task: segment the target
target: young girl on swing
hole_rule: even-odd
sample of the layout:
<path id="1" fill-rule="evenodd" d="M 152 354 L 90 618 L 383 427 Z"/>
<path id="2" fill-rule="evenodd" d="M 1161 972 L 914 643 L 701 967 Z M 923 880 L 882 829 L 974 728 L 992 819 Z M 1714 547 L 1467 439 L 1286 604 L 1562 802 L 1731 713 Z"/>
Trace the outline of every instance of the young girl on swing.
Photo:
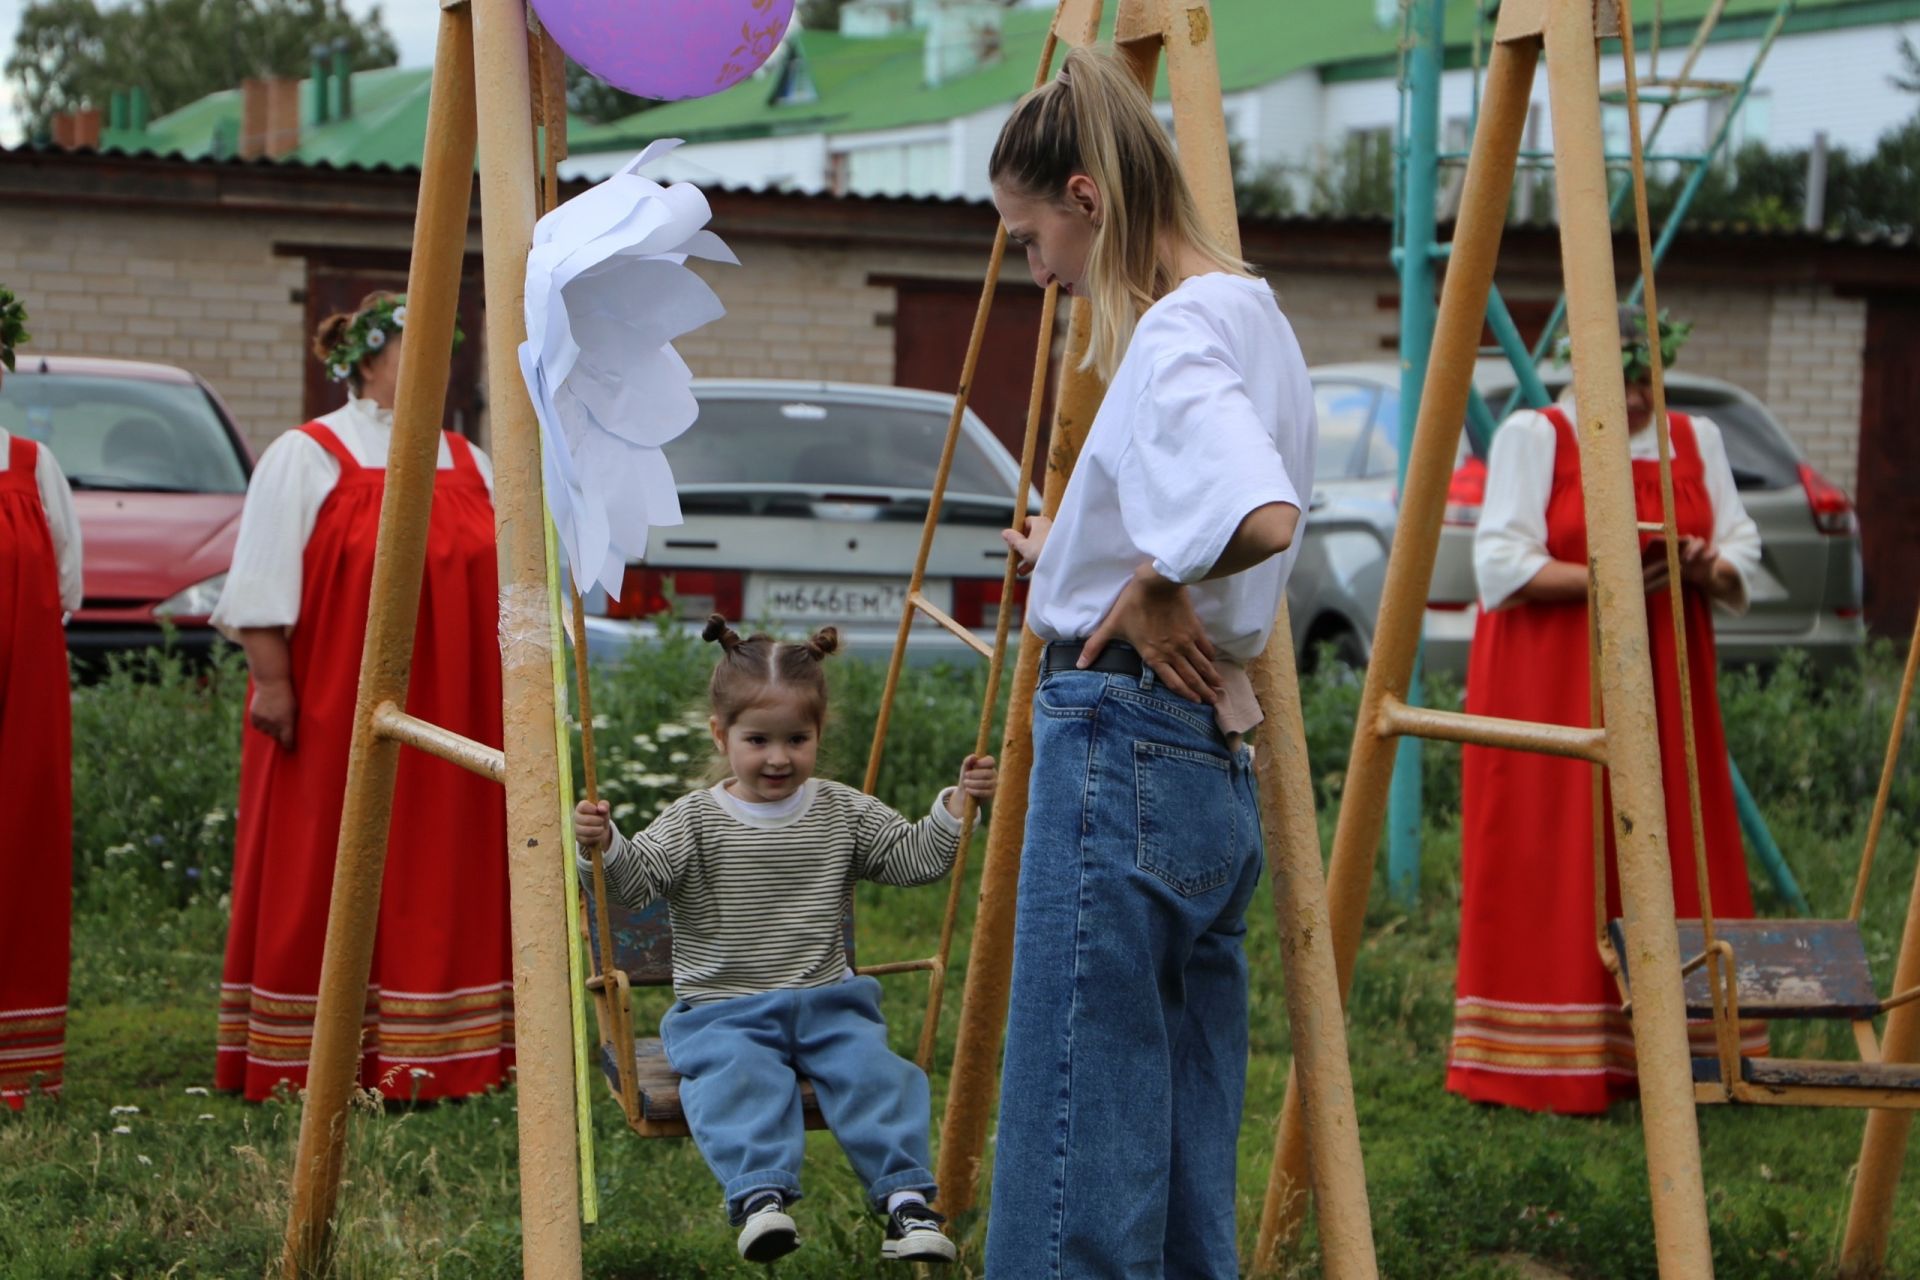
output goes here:
<path id="1" fill-rule="evenodd" d="M 876 979 L 850 972 L 842 924 L 856 879 L 906 886 L 931 883 L 949 872 L 958 851 L 963 792 L 983 802 L 993 796 L 997 773 L 992 757 L 966 757 L 957 787 L 943 791 L 927 816 L 912 824 L 877 799 L 814 775 L 828 698 L 821 662 L 837 648 L 837 632 L 827 627 L 803 645 L 756 634 L 744 641 L 715 614 L 704 635 L 724 648 L 710 681 L 711 733 L 730 773 L 724 781 L 680 799 L 632 839 L 612 828 L 607 802 L 578 804 L 573 825 L 582 851 L 603 846 L 607 892 L 629 909 L 666 899 L 673 929 L 674 1004 L 661 1023 L 665 1053 L 682 1080 L 680 1097 L 692 1136 L 723 1187 L 741 1257 L 767 1262 L 798 1248 L 799 1234 L 786 1206 L 801 1195 L 798 1178 L 804 1149 L 799 1079 L 811 1080 L 821 1111 L 888 1226 L 882 1256 L 904 1261 L 950 1262 L 956 1253 L 928 1204 L 936 1189 L 929 1167 L 929 1091 L 925 1073 L 889 1050 Z"/>

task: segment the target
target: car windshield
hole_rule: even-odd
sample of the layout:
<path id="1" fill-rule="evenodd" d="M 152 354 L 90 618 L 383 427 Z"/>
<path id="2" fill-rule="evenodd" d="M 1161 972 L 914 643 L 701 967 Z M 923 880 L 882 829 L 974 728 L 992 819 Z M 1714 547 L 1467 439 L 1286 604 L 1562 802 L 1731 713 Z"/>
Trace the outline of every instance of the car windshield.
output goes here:
<path id="1" fill-rule="evenodd" d="M 1378 393 L 1374 387 L 1354 382 L 1327 381 L 1314 384 L 1314 391 L 1318 436 L 1315 467 L 1316 475 L 1325 480 L 1349 478 L 1359 472 L 1358 455 L 1371 420 Z"/>
<path id="2" fill-rule="evenodd" d="M 848 489 L 930 490 L 933 486 L 948 423 L 946 411 L 846 403 L 824 398 L 702 398 L 699 420 L 692 429 L 664 447 L 678 485 L 762 486 L 795 485 Z M 1012 487 L 974 438 L 962 432 L 948 485 L 950 494 L 1008 498 Z"/>
<path id="3" fill-rule="evenodd" d="M 247 489 L 247 473 L 240 454 L 205 393 L 198 386 L 128 378 L 24 372 L 7 378 L 0 387 L 0 428 L 49 446 L 74 489 L 240 494 Z"/>

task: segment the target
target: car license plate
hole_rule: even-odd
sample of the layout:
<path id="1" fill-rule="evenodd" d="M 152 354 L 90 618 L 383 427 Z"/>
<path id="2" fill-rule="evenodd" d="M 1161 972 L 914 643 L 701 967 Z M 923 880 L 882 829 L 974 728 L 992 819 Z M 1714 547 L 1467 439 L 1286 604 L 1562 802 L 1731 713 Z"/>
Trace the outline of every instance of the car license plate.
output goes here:
<path id="1" fill-rule="evenodd" d="M 766 585 L 765 608 L 771 616 L 788 619 L 845 622 L 898 619 L 906 603 L 908 588 L 905 582 L 877 582 L 854 580 L 832 581 L 777 579 Z"/>

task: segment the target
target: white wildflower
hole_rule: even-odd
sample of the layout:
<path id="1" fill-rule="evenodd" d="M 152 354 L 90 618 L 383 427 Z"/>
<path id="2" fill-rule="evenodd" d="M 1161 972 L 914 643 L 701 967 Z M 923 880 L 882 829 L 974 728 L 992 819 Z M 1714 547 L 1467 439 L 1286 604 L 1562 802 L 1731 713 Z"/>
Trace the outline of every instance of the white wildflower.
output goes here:
<path id="1" fill-rule="evenodd" d="M 637 811 L 636 805 L 629 802 L 624 802 L 614 807 L 612 816 L 617 820 L 623 821 L 633 816 Z"/>
<path id="2" fill-rule="evenodd" d="M 203 828 L 209 831 L 215 830 L 225 822 L 228 815 L 223 809 L 216 807 L 204 815 L 202 821 Z"/>
<path id="3" fill-rule="evenodd" d="M 610 721 L 607 715 L 597 714 L 592 717 L 592 726 L 596 732 L 603 731 L 609 727 Z"/>
<path id="4" fill-rule="evenodd" d="M 377 351 L 384 347 L 386 340 L 385 331 L 379 328 L 372 328 L 366 336 L 366 344 L 369 350 Z"/>
<path id="5" fill-rule="evenodd" d="M 688 762 L 690 758 L 686 752 L 676 751 L 669 755 L 669 762 L 673 764 L 683 764 Z"/>
<path id="6" fill-rule="evenodd" d="M 128 1105 L 124 1104 L 113 1106 L 110 1110 L 110 1114 L 114 1116 L 129 1115 L 136 1115 L 141 1113 L 141 1108 L 135 1105 Z"/>
<path id="7" fill-rule="evenodd" d="M 150 1165 L 153 1163 L 150 1157 L 144 1154 L 136 1154 L 136 1159 L 143 1165 Z"/>
<path id="8" fill-rule="evenodd" d="M 160 866 L 162 870 L 170 870 L 174 869 L 175 865 L 174 861 L 170 859 L 166 859 L 161 861 Z"/>
<path id="9" fill-rule="evenodd" d="M 393 322 L 397 328 L 404 328 L 407 312 L 407 306 L 403 304 L 394 308 L 392 315 Z"/>
<path id="10" fill-rule="evenodd" d="M 211 1113 L 201 1113 L 195 1118 L 199 1121 L 212 1121 L 216 1119 L 215 1115 Z"/>
<path id="11" fill-rule="evenodd" d="M 131 843 L 124 843 L 109 847 L 105 851 L 105 856 L 110 859 L 118 858 L 134 852 L 135 846 Z"/>
<path id="12" fill-rule="evenodd" d="M 184 1089 L 184 1094 L 188 1096 L 210 1096 L 210 1092 L 209 1088 L 202 1086 L 191 1086 Z"/>
<path id="13" fill-rule="evenodd" d="M 685 725 L 674 723 L 660 725 L 656 731 L 657 737 L 662 740 L 671 740 L 686 736 L 690 731 Z"/>
<path id="14" fill-rule="evenodd" d="M 654 745 L 651 736 L 644 734 L 635 734 L 632 739 L 632 743 L 637 747 L 650 748 Z"/>
<path id="15" fill-rule="evenodd" d="M 129 1135 L 133 1132 L 130 1127 L 125 1125 L 116 1126 L 112 1131 L 116 1135 L 124 1136 Z"/>

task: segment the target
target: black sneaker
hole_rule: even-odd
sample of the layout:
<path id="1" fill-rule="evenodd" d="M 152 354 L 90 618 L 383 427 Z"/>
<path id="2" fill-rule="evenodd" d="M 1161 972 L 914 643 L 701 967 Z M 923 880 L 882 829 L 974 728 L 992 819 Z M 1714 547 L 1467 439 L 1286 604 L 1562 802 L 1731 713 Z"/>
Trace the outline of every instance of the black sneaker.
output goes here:
<path id="1" fill-rule="evenodd" d="M 956 1259 L 956 1247 L 940 1228 L 945 1218 L 921 1201 L 906 1201 L 889 1214 L 886 1236 L 882 1249 L 883 1258 L 912 1262 L 935 1263 L 950 1263 Z"/>
<path id="2" fill-rule="evenodd" d="M 753 1195 L 743 1208 L 744 1220 L 737 1239 L 738 1253 L 745 1261 L 767 1264 L 798 1249 L 800 1242 L 794 1221 L 785 1211 L 785 1199 L 778 1191 L 767 1191 Z"/>

